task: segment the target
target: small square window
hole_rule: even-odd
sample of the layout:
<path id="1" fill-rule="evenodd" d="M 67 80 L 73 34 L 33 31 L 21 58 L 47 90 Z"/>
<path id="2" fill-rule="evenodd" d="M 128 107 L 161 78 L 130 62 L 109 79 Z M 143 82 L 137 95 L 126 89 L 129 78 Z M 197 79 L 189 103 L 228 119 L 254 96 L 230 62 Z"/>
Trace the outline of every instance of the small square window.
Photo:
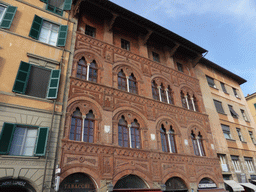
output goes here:
<path id="1" fill-rule="evenodd" d="M 159 62 L 160 62 L 160 58 L 158 53 L 152 52 L 153 58 L 154 61 Z"/>
<path id="2" fill-rule="evenodd" d="M 227 91 L 225 87 L 225 84 L 221 82 L 220 82 L 222 89 L 224 93 L 227 93 Z"/>
<path id="3" fill-rule="evenodd" d="M 233 166 L 235 170 L 235 172 L 241 172 L 241 167 L 240 163 L 239 158 L 238 156 L 231 156 Z"/>
<path id="4" fill-rule="evenodd" d="M 249 131 L 249 134 L 252 141 L 252 143 L 256 144 L 256 142 L 252 131 Z"/>
<path id="5" fill-rule="evenodd" d="M 238 114 L 234 111 L 233 106 L 229 105 L 228 106 L 232 117 L 237 119 L 238 118 Z"/>
<path id="6" fill-rule="evenodd" d="M 177 65 L 178 71 L 183 72 L 184 72 L 183 69 L 183 65 L 181 63 L 177 63 Z"/>
<path id="7" fill-rule="evenodd" d="M 247 171 L 248 169 L 249 173 L 254 173 L 255 172 L 255 168 L 253 167 L 255 167 L 253 162 L 253 158 L 251 157 L 244 157 L 246 166 L 247 166 Z"/>
<path id="8" fill-rule="evenodd" d="M 245 112 L 243 109 L 239 109 L 241 110 L 241 113 L 245 121 L 249 121 Z"/>
<path id="9" fill-rule="evenodd" d="M 223 132 L 225 138 L 228 139 L 232 139 L 230 132 L 230 127 L 227 125 L 221 124 L 221 125 Z"/>
<path id="10" fill-rule="evenodd" d="M 95 37 L 96 35 L 96 29 L 88 25 L 86 25 L 85 34 L 91 36 L 91 37 Z"/>
<path id="11" fill-rule="evenodd" d="M 121 40 L 121 48 L 126 49 L 128 51 L 130 51 L 130 42 L 126 40 L 122 39 Z"/>
<path id="12" fill-rule="evenodd" d="M 214 82 L 214 79 L 208 76 L 206 76 L 208 84 L 210 87 L 216 88 L 216 86 Z"/>

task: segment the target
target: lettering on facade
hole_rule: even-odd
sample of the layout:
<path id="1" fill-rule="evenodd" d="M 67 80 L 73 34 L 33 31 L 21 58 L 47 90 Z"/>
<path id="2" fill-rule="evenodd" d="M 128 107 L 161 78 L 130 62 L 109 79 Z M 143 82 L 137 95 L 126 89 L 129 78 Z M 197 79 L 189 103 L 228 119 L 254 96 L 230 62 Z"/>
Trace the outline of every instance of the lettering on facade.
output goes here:
<path id="1" fill-rule="evenodd" d="M 25 187 L 26 183 L 25 181 L 20 181 L 10 180 L 12 181 L 7 181 L 0 183 L 0 186 L 21 186 Z"/>
<path id="2" fill-rule="evenodd" d="M 64 189 L 94 189 L 94 188 L 93 184 L 76 183 L 77 184 L 66 184 L 64 185 Z"/>

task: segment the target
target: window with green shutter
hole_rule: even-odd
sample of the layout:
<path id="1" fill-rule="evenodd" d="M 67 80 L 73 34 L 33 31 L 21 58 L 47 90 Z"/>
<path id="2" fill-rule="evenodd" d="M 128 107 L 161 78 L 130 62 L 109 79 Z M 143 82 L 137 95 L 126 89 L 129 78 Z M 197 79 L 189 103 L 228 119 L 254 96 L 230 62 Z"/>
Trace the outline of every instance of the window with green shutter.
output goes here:
<path id="1" fill-rule="evenodd" d="M 21 61 L 19 69 L 16 78 L 13 88 L 13 92 L 19 93 L 36 97 L 54 99 L 56 99 L 58 94 L 58 90 L 60 78 L 60 70 L 53 70 L 43 67 L 34 65 Z"/>
<path id="2" fill-rule="evenodd" d="M 4 6 L 6 5 L 0 4 L 0 27 L 2 28 L 9 29 L 14 18 L 17 8 L 18 7 L 10 6 L 6 6 L 8 7 Z"/>
<path id="3" fill-rule="evenodd" d="M 68 26 L 64 25 L 58 25 L 51 22 L 47 21 L 36 15 L 35 15 L 31 28 L 29 35 L 29 36 L 42 42 L 45 43 L 55 46 L 65 46 L 66 42 L 67 33 L 68 29 Z"/>
<path id="4" fill-rule="evenodd" d="M 71 10 L 72 0 L 39 0 L 41 1 L 45 3 L 46 3 L 46 10 L 50 11 L 57 14 L 61 16 L 63 15 L 63 11 L 66 10 Z"/>
<path id="5" fill-rule="evenodd" d="M 12 155 L 17 156 L 44 156 L 45 154 L 48 137 L 49 128 L 45 127 L 37 127 L 25 125 L 8 123 L 4 123 L 1 133 L 0 138 L 0 154 Z"/>

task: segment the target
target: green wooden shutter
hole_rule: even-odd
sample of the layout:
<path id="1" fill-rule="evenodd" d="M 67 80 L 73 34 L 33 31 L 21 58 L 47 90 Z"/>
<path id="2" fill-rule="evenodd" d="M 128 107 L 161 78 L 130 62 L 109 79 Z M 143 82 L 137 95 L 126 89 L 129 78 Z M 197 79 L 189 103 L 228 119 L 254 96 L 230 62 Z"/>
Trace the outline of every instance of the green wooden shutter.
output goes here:
<path id="1" fill-rule="evenodd" d="M 38 40 L 39 39 L 39 35 L 41 30 L 41 28 L 43 24 L 43 19 L 40 17 L 36 15 L 35 14 L 31 29 L 29 35 L 31 37 Z"/>
<path id="2" fill-rule="evenodd" d="M 68 27 L 67 25 L 61 25 L 59 29 L 58 39 L 57 46 L 65 46 L 66 40 L 67 35 Z"/>
<path id="3" fill-rule="evenodd" d="M 0 154 L 8 154 L 11 144 L 13 136 L 14 131 L 16 126 L 15 124 L 8 123 L 4 123 L 1 133 L 0 138 Z"/>
<path id="4" fill-rule="evenodd" d="M 39 1 L 43 2 L 47 4 L 48 2 L 48 0 L 41 0 Z"/>
<path id="5" fill-rule="evenodd" d="M 71 10 L 72 0 L 65 0 L 64 5 L 63 11 L 64 10 Z"/>
<path id="6" fill-rule="evenodd" d="M 21 61 L 18 72 L 16 78 L 13 88 L 13 92 L 24 94 L 26 90 L 27 83 L 28 81 L 31 68 L 31 64 Z"/>
<path id="7" fill-rule="evenodd" d="M 36 155 L 34 156 L 44 156 L 46 151 L 47 142 L 48 138 L 49 128 L 47 127 L 40 127 L 38 130 L 38 134 L 35 150 L 34 154 Z"/>
<path id="8" fill-rule="evenodd" d="M 17 8 L 17 7 L 12 6 L 8 6 L 4 16 L 3 15 L 3 19 L 1 23 L 0 27 L 8 29 L 10 28 L 12 22 L 16 12 Z"/>
<path id="9" fill-rule="evenodd" d="M 49 86 L 48 84 L 47 98 L 50 99 L 56 99 L 58 94 L 59 83 L 60 79 L 60 70 L 52 70 L 50 77 Z"/>
<path id="10" fill-rule="evenodd" d="M 256 110 L 256 103 L 254 103 L 254 106 Z"/>

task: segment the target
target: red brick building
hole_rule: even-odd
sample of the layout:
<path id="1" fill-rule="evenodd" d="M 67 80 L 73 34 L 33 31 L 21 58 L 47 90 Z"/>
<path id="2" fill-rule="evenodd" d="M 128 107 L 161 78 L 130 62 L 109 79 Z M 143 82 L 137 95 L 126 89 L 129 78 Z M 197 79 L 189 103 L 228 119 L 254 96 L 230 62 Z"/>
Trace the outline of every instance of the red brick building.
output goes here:
<path id="1" fill-rule="evenodd" d="M 219 163 L 214 147 L 208 117 L 205 111 L 198 79 L 195 77 L 194 67 L 206 50 L 198 46 L 170 31 L 111 2 L 104 0 L 78 0 L 73 2 L 72 14 L 77 21 L 77 27 L 75 49 L 71 74 L 65 126 L 63 135 L 60 165 L 60 191 L 67 191 L 71 189 L 79 191 L 108 191 L 113 186 L 115 191 L 126 190 L 137 191 L 142 188 L 142 191 L 155 191 L 166 188 L 166 191 L 193 191 L 203 189 L 217 191 L 224 186 Z"/>

